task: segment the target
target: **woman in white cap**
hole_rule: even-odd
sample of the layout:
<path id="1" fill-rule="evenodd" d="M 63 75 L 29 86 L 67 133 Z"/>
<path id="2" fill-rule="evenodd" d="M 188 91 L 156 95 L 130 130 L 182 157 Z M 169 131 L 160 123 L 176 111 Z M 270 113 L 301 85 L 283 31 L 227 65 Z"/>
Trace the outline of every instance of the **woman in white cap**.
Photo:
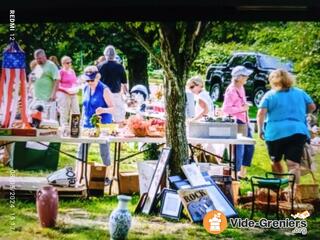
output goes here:
<path id="1" fill-rule="evenodd" d="M 238 124 L 243 124 L 247 130 L 247 137 L 252 137 L 251 129 L 249 127 L 249 119 L 248 115 L 249 105 L 247 102 L 246 97 L 244 86 L 246 83 L 249 76 L 253 71 L 248 69 L 243 66 L 235 66 L 231 72 L 232 80 L 230 84 L 227 88 L 224 96 L 224 100 L 222 110 L 225 115 L 230 115 L 235 118 Z M 254 145 L 236 145 L 236 169 L 238 173 L 238 176 L 241 180 L 242 178 L 246 179 L 246 167 L 250 166 L 252 161 L 254 150 Z"/>
<path id="2" fill-rule="evenodd" d="M 101 123 L 105 124 L 112 122 L 112 114 L 114 111 L 114 106 L 112 100 L 112 95 L 108 87 L 103 84 L 100 80 L 101 75 L 100 75 L 96 66 L 89 66 L 85 68 L 83 78 L 86 82 L 83 92 L 82 122 L 83 128 L 94 128 L 90 120 L 94 114 L 101 116 Z M 100 155 L 103 161 L 104 165 L 109 166 L 111 165 L 110 156 L 109 143 L 107 142 L 104 144 L 100 144 Z M 81 144 L 79 151 L 79 157 L 81 157 L 82 149 L 83 145 Z M 106 179 L 106 183 L 109 184 L 109 179 Z"/>

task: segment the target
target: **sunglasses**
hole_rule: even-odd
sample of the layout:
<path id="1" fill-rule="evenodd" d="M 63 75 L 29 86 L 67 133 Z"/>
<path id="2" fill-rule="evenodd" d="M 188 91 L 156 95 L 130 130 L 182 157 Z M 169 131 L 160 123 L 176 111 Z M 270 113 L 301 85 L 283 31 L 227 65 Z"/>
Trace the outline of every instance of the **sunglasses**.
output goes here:
<path id="1" fill-rule="evenodd" d="M 96 81 L 94 79 L 90 79 L 85 81 L 87 82 L 87 83 Z"/>
<path id="2" fill-rule="evenodd" d="M 199 85 L 193 85 L 188 88 L 192 89 L 197 86 Z"/>

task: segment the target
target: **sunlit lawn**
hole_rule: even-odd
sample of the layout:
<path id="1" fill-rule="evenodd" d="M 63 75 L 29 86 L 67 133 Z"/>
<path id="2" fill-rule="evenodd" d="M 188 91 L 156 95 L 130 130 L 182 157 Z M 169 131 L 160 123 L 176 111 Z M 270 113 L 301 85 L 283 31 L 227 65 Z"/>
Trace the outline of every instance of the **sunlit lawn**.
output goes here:
<path id="1" fill-rule="evenodd" d="M 74 240 L 91 239 L 108 239 L 108 217 L 117 204 L 116 196 L 106 196 L 102 198 L 97 198 L 93 197 L 88 200 L 60 200 L 58 223 L 56 227 L 52 229 L 42 229 L 39 225 L 37 218 L 35 204 L 33 201 L 17 201 L 14 208 L 9 208 L 9 204 L 8 200 L 0 200 L 0 239 L 12 240 L 51 239 Z M 133 217 L 133 225 L 128 239 L 210 239 L 215 238 L 207 233 L 201 225 L 195 224 L 191 224 L 189 220 L 185 218 L 178 222 L 166 220 L 158 216 L 137 215 Z M 301 239 L 297 236 L 290 236 L 290 230 L 266 230 L 254 228 L 249 230 L 233 229 L 229 228 L 224 232 L 216 237 L 218 238 L 239 239 Z M 270 170 L 270 165 L 263 141 L 257 140 L 256 149 L 252 167 L 249 168 L 248 175 L 261 175 Z M 308 239 L 318 239 L 320 232 L 319 228 L 320 222 L 319 214 L 308 219 Z M 136 161 L 143 160 L 141 155 L 121 164 L 121 170 L 132 170 L 136 169 Z M 101 162 L 98 152 L 98 146 L 92 145 L 90 152 L 89 161 L 96 161 Z M 68 157 L 60 155 L 59 168 L 69 165 L 74 167 L 74 161 Z M 17 176 L 25 175 L 28 176 L 46 176 L 50 172 L 33 172 L 17 171 Z M 122 150 L 123 155 L 132 153 L 137 150 L 137 146 L 133 146 L 125 145 Z M 76 154 L 77 145 L 63 145 L 62 149 L 70 153 Z M 129 206 L 130 211 L 133 212 L 138 200 L 138 196 L 134 196 Z M 250 211 L 238 208 L 240 217 L 250 217 Z M 250 189 L 249 183 L 241 182 L 241 191 L 243 194 Z M 0 167 L 0 175 L 9 175 L 9 168 Z M 318 165 L 317 178 L 320 179 L 319 169 L 320 163 L 320 157 L 318 154 L 317 159 Z M 302 182 L 310 182 L 311 178 L 308 176 L 302 177 Z M 265 216 L 261 213 L 257 213 L 256 219 Z M 14 224 L 13 230 L 9 228 L 10 224 Z M 110 149 L 113 150 L 113 144 Z"/>

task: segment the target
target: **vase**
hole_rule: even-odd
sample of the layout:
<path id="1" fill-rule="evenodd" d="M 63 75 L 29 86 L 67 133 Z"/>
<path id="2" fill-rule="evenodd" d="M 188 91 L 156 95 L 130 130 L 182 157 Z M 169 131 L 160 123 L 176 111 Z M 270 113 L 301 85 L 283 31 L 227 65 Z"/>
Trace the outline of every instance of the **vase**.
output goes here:
<path id="1" fill-rule="evenodd" d="M 109 225 L 110 239 L 115 240 L 119 240 L 126 239 L 130 228 L 131 226 L 131 215 L 127 207 L 128 202 L 131 200 L 131 196 L 120 195 L 116 198 L 118 198 L 118 208 L 113 211 L 110 216 L 109 221 Z"/>
<path id="2" fill-rule="evenodd" d="M 54 187 L 50 186 L 45 186 L 43 187 L 37 191 L 36 198 L 36 203 L 39 220 L 42 227 L 53 227 L 55 226 L 58 212 L 58 193 L 56 189 Z"/>

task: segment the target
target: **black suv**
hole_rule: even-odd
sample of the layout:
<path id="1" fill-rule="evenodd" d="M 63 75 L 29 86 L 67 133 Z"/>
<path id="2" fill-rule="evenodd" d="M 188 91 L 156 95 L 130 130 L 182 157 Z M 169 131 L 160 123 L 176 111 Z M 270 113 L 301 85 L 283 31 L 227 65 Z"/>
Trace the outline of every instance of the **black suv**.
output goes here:
<path id="1" fill-rule="evenodd" d="M 206 88 L 214 102 L 223 98 L 223 94 L 226 88 L 230 84 L 231 78 L 231 71 L 235 66 L 242 65 L 249 69 L 253 70 L 253 72 L 249 77 L 245 86 L 246 93 L 249 99 L 257 106 L 260 102 L 263 96 L 267 90 L 268 80 L 268 76 L 271 71 L 278 68 L 283 68 L 291 72 L 293 71 L 293 65 L 291 61 L 283 62 L 279 58 L 256 52 L 235 52 L 225 63 L 219 64 L 212 64 L 208 67 L 206 75 Z"/>

